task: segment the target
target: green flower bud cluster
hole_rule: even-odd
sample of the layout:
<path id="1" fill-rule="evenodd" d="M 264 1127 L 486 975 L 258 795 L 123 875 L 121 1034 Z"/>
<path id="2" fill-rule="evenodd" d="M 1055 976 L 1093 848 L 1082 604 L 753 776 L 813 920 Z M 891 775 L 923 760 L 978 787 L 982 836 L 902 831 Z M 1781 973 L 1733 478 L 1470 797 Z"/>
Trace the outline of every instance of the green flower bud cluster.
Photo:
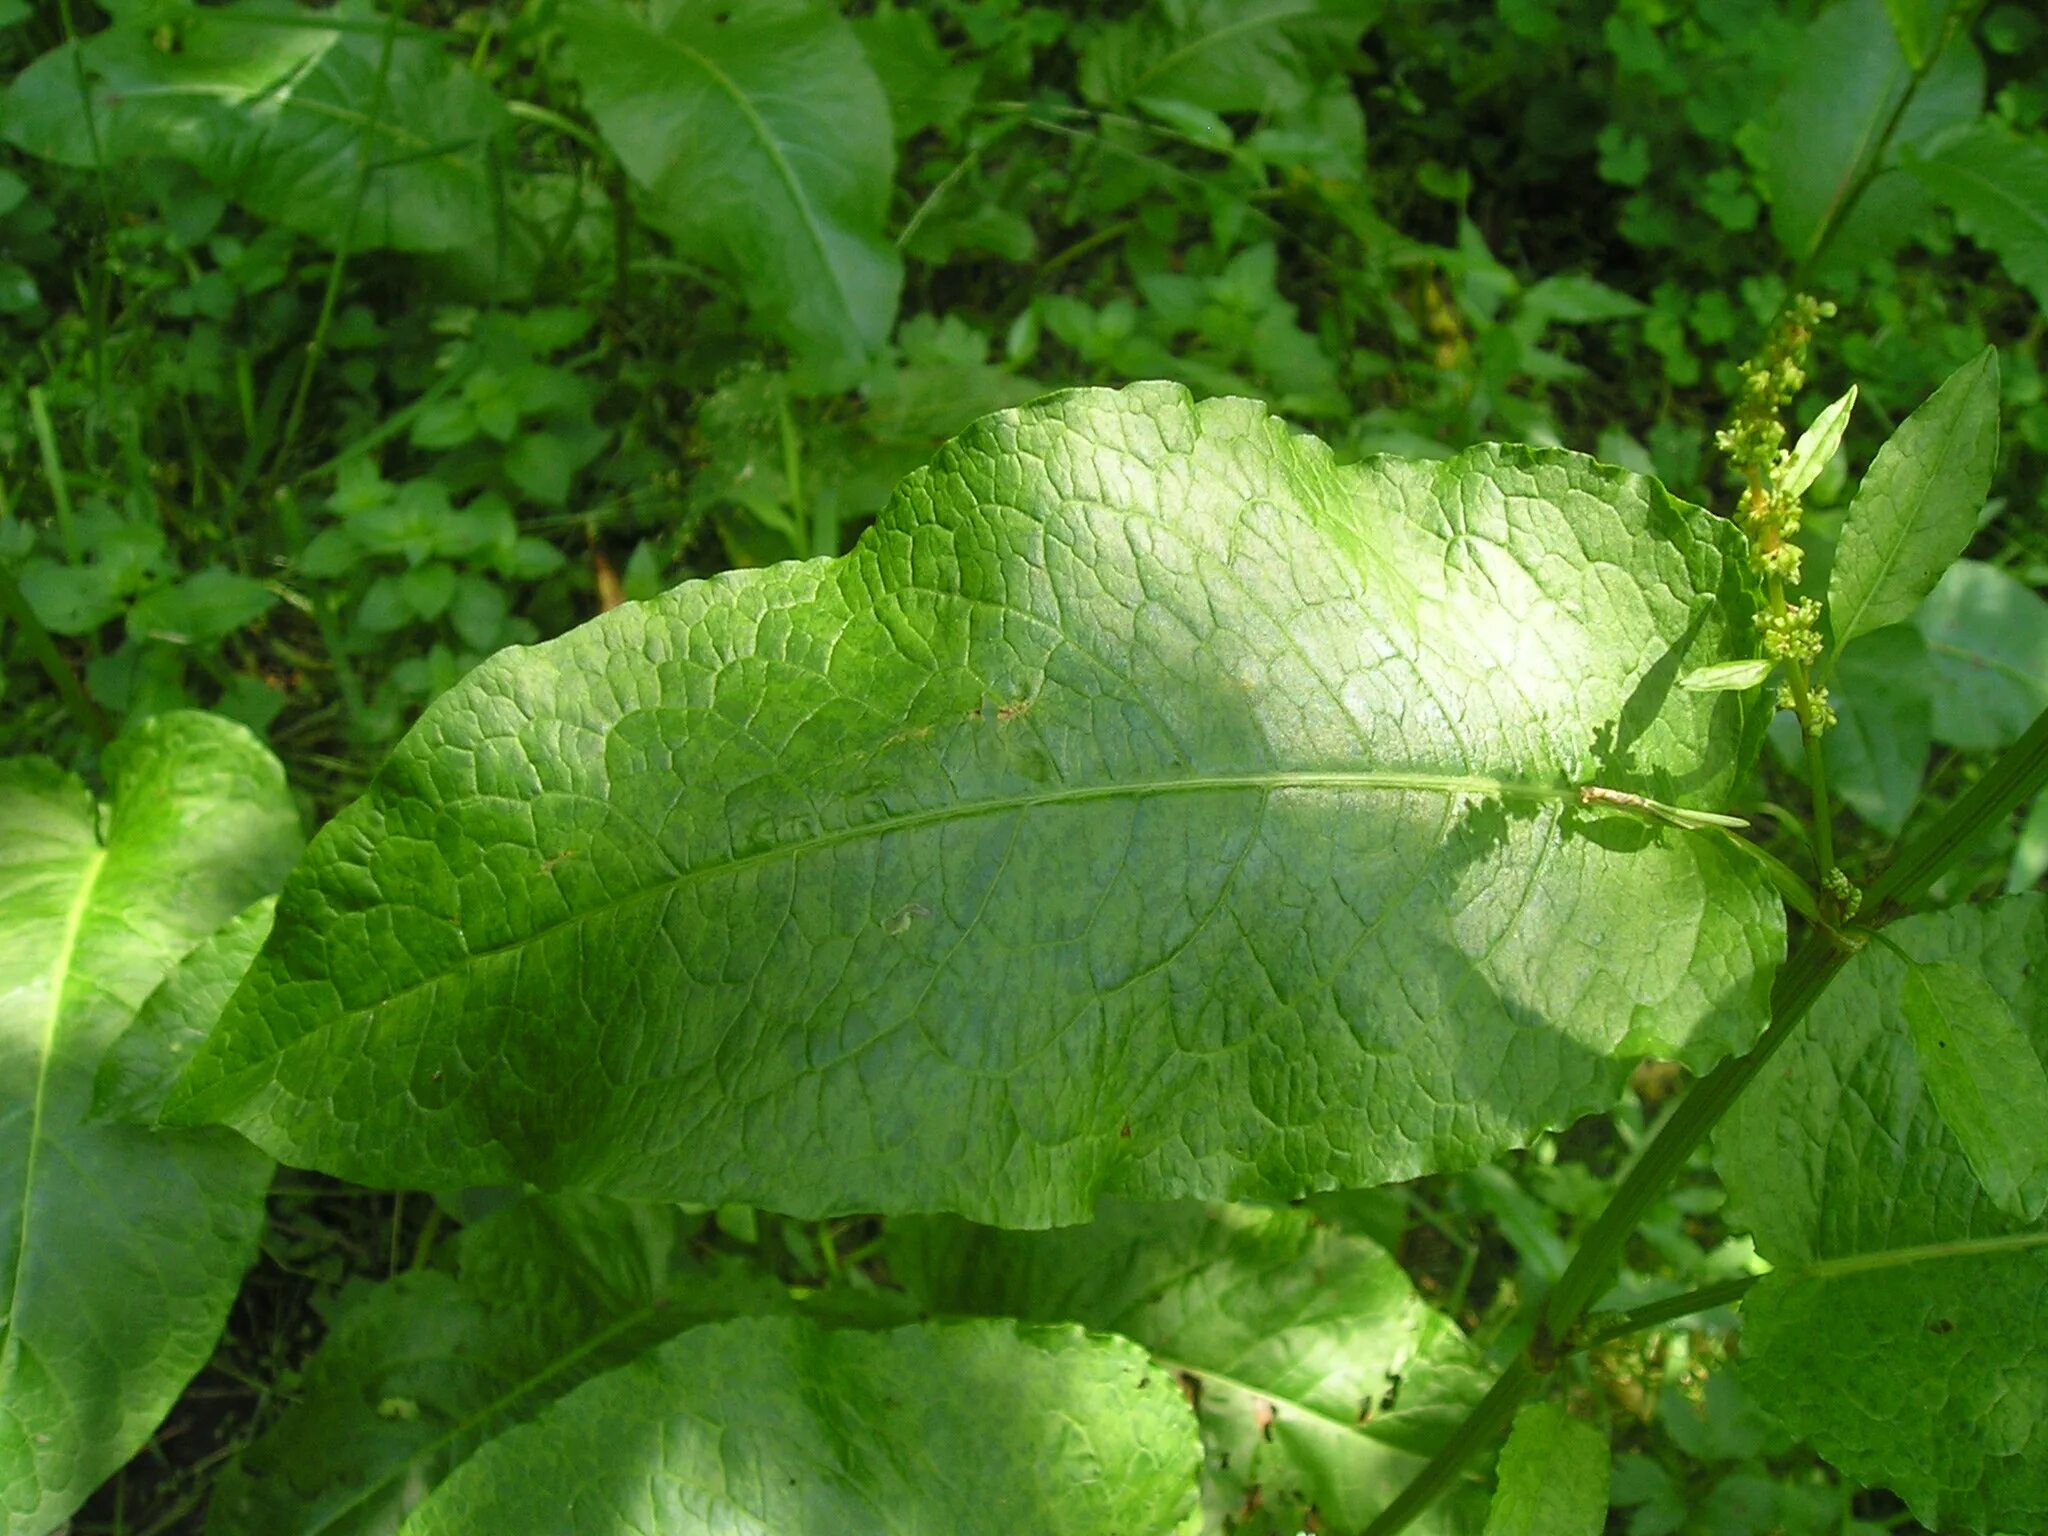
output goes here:
<path id="1" fill-rule="evenodd" d="M 1762 634 L 1762 645 L 1765 656 L 1773 660 L 1809 664 L 1820 657 L 1823 647 L 1818 627 L 1821 606 L 1815 599 L 1805 599 L 1776 611 L 1766 610 L 1758 616 L 1757 622 Z"/>
<path id="2" fill-rule="evenodd" d="M 1783 472 L 1789 457 L 1782 414 L 1806 382 L 1805 363 L 1817 326 L 1835 313 L 1835 305 L 1802 294 L 1789 301 L 1772 327 L 1760 355 L 1742 366 L 1742 380 L 1729 424 L 1716 435 L 1716 445 L 1746 481 L 1735 519 L 1747 537 L 1752 566 L 1766 584 L 1772 600 L 1758 619 L 1764 656 L 1802 669 L 1819 658 L 1824 648 L 1819 629 L 1820 607 L 1813 599 L 1787 604 L 1783 589 L 1798 586 L 1804 555 L 1794 540 L 1802 521 L 1800 498 L 1783 489 Z M 1826 729 L 1835 719 L 1822 691 L 1815 689 L 1799 705 L 1803 729 L 1814 735 Z"/>
<path id="3" fill-rule="evenodd" d="M 1833 897 L 1842 922 L 1852 919 L 1860 908 L 1863 892 L 1838 868 L 1828 870 L 1822 882 L 1824 890 Z"/>

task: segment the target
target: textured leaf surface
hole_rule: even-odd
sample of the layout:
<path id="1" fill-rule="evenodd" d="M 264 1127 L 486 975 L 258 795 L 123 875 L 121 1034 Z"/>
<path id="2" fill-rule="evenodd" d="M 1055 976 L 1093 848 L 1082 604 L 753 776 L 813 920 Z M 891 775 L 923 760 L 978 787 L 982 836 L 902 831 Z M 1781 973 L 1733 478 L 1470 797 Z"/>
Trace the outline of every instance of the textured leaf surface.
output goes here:
<path id="1" fill-rule="evenodd" d="M 1199 1446 L 1192 1415 L 1178 1388 L 1133 1345 L 1064 1328 L 1025 1329 L 1007 1321 L 925 1325 L 877 1333 L 827 1332 L 800 1320 L 762 1318 L 696 1328 L 569 1394 L 533 1423 L 500 1437 L 456 1472 L 405 1524 L 405 1536 L 494 1536 L 525 1528 L 537 1508 L 551 1511 L 550 1530 L 565 1536 L 709 1536 L 715 1532 L 836 1532 L 1164 1536 L 1182 1527 L 1194 1508 Z"/>
<path id="2" fill-rule="evenodd" d="M 1484 1536 L 1599 1536 L 1607 1524 L 1610 1455 L 1606 1437 L 1593 1426 L 1572 1418 L 1558 1403 L 1537 1402 L 1520 1409 L 1501 1455 L 1497 1488 Z"/>
<path id="3" fill-rule="evenodd" d="M 1974 536 L 1996 465 L 1999 435 L 1999 376 L 1996 350 L 1990 347 L 1955 372 L 1906 421 L 1877 454 L 1849 509 L 1835 554 L 1828 586 L 1828 611 L 1835 644 L 1842 648 L 1868 632 L 1907 620 Z"/>
<path id="4" fill-rule="evenodd" d="M 2032 292 L 2039 304 L 2048 308 L 2048 143 L 2039 135 L 2023 137 L 1998 119 L 1987 114 L 1975 127 L 1944 141 L 1935 153 L 1911 162 L 1911 169 L 1935 196 L 1948 205 L 1963 233 L 1998 256 L 2014 281 Z"/>
<path id="5" fill-rule="evenodd" d="M 1926 1088 L 1901 1002 L 1908 964 L 1875 943 L 1857 957 L 1722 1125 L 1715 1150 L 1736 1218 L 1754 1230 L 1759 1251 L 1780 1268 L 1744 1302 L 1743 1375 L 1760 1401 L 1853 1478 L 1895 1488 L 1929 1529 L 2036 1530 L 2048 1528 L 2048 1252 L 2039 1230 L 1997 1209 Z M 2029 896 L 1910 918 L 1885 930 L 1916 965 L 1957 964 L 1978 969 L 2024 1031 L 2037 1057 L 2048 1054 L 2048 897 Z"/>
<path id="6" fill-rule="evenodd" d="M 564 11 L 569 61 L 600 130 L 644 195 L 640 211 L 686 255 L 726 273 L 787 340 L 828 361 L 858 360 L 882 345 L 893 322 L 902 272 L 892 246 L 881 236 L 893 178 L 894 144 L 886 95 L 847 23 L 821 0 L 671 0 L 649 17 L 615 0 L 575 0 Z"/>
<path id="7" fill-rule="evenodd" d="M 1067 1321 L 1133 1338 L 1189 1387 L 1202 1425 L 1204 1502 L 1210 1530 L 1294 1535 L 1314 1510 L 1324 1529 L 1358 1530 L 1392 1499 L 1488 1383 L 1455 1326 L 1420 1300 L 1396 1261 L 1372 1243 L 1318 1224 L 1306 1210 L 1241 1206 L 1107 1204 L 1092 1224 L 1036 1233 L 1005 1232 L 951 1220 L 892 1223 L 890 1255 L 895 1273 L 926 1306 L 944 1312 L 1008 1315 L 1035 1322 Z M 1477 1532 L 1485 1503 L 1466 1491 L 1440 1503 L 1413 1528 L 1418 1532 Z"/>
<path id="8" fill-rule="evenodd" d="M 1967 965 L 1939 962 L 1910 968 L 1902 985 L 1900 1004 L 1914 1042 L 1925 1089 L 1995 1205 L 2022 1220 L 2037 1220 L 2048 1205 L 2048 1073 L 2004 1002 L 1981 973 Z"/>
<path id="9" fill-rule="evenodd" d="M 148 720 L 105 754 L 111 800 L 99 808 L 81 784 L 38 759 L 0 763 L 0 1250 L 0 1488 L 8 1532 L 48 1532 L 140 1446 L 211 1350 L 259 1233 L 270 1163 L 240 1139 L 218 1132 L 153 1133 L 138 1127 L 84 1123 L 97 1060 L 180 954 L 263 892 L 275 889 L 300 846 L 296 818 L 279 764 L 244 728 L 211 716 L 175 712 Z"/>
<path id="10" fill-rule="evenodd" d="M 685 1247 L 691 1225 L 674 1210 L 585 1196 L 528 1197 L 464 1230 L 459 1240 L 460 1276 L 422 1270 L 345 1292 L 295 1403 L 220 1478 L 209 1512 L 208 1536 L 388 1536 L 445 1476 L 493 1436 L 525 1420 L 587 1379 L 635 1357 L 656 1342 L 711 1318 L 786 1308 L 789 1300 L 765 1273 L 692 1256 Z"/>
<path id="11" fill-rule="evenodd" d="M 1914 617 L 1932 661 L 1935 682 L 1930 695 L 1934 739 L 1963 750 L 1995 751 L 2015 741 L 2048 704 L 2048 601 L 2008 571 L 1981 562 L 1962 560 L 1949 569 Z"/>
<path id="12" fill-rule="evenodd" d="M 114 1041 L 101 1060 L 95 1078 L 92 1118 L 153 1125 L 177 1080 L 219 1020 L 229 998 L 246 973 L 272 926 L 275 898 L 266 896 L 195 946 L 149 996 L 133 1022 Z"/>
<path id="13" fill-rule="evenodd" d="M 191 7 L 179 15 L 176 49 L 165 49 L 150 28 L 124 24 L 42 55 L 11 82 L 4 101 L 7 138 L 30 153 L 78 166 L 162 156 L 183 160 L 248 210 L 326 243 L 425 252 L 498 251 L 508 234 L 491 153 L 510 120 L 487 84 L 449 61 L 435 41 L 404 37 L 394 48 L 380 104 L 376 76 L 384 40 L 377 27 L 345 31 L 318 25 L 278 25 L 279 6 L 264 0 L 215 11 Z M 383 15 L 370 4 L 338 6 L 341 20 L 376 23 Z M 241 20 L 240 10 L 272 18 L 263 22 Z M 91 115 L 78 90 L 83 70 Z M 366 157 L 375 172 L 362 180 Z"/>
<path id="14" fill-rule="evenodd" d="M 1757 1032 L 1783 933 L 1775 896 L 1722 839 L 1579 804 L 1583 781 L 1709 807 L 1727 794 L 1744 722 L 1740 699 L 1675 686 L 1753 636 L 1739 535 L 1645 480 L 1566 453 L 1482 448 L 1441 464 L 1378 460 L 1348 469 L 1250 404 L 1145 387 L 1068 395 L 978 424 L 905 483 L 852 555 L 696 582 L 485 666 L 431 708 L 364 799 L 327 827 L 280 902 L 277 930 L 168 1113 L 228 1120 L 289 1160 L 377 1183 L 534 1183 L 793 1211 L 952 1211 L 1019 1226 L 1085 1219 L 1098 1192 L 1171 1199 L 1367 1184 L 1466 1163 L 1607 1103 L 1641 1054 L 1709 1062 Z"/>

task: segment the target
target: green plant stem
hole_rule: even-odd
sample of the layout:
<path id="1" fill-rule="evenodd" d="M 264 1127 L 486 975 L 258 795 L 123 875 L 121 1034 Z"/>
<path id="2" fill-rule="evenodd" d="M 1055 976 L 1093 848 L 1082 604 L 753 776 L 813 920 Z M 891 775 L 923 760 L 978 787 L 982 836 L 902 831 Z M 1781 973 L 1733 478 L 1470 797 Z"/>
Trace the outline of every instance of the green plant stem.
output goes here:
<path id="1" fill-rule="evenodd" d="M 1592 1226 L 1540 1312 L 1531 1345 L 1403 1491 L 1367 1529 L 1366 1536 L 1391 1536 L 1407 1527 L 1457 1476 L 1465 1460 L 1487 1444 L 1524 1398 L 1533 1394 L 1572 1346 L 1587 1310 L 1608 1284 L 1642 1216 L 1744 1090 L 1788 1041 L 1827 987 L 1867 939 L 1822 928 L 1812 932 L 1780 971 L 1773 988 L 1771 1022 L 1756 1047 L 1704 1077 L 1661 1125 Z M 1934 826 L 1913 840 L 1871 886 L 1868 898 L 1874 921 L 1894 918 L 1988 830 L 2048 786 L 2048 710 Z M 1838 1273 L 1848 1261 L 1830 1261 Z"/>
<path id="2" fill-rule="evenodd" d="M 1873 926 L 1893 919 L 1923 895 L 1940 875 L 1988 832 L 2048 784 L 2048 710 L 2042 712 L 2019 739 L 1999 757 L 1983 777 L 1960 796 L 1932 827 L 1914 839 L 1868 887 L 1865 906 Z"/>
<path id="3" fill-rule="evenodd" d="M 73 522 L 73 510 L 60 449 L 45 397 L 40 387 L 31 387 L 26 395 L 44 477 L 49 487 L 59 536 L 68 563 L 77 564 L 79 554 Z"/>
<path id="4" fill-rule="evenodd" d="M 97 704 L 92 700 L 23 595 L 12 572 L 0 566 L 0 615 L 11 621 L 20 632 L 27 648 L 42 668 L 75 721 L 98 742 L 104 743 L 112 739 L 112 728 Z"/>
<path id="5" fill-rule="evenodd" d="M 291 406 L 272 461 L 274 474 L 287 463 L 305 415 L 313 382 L 325 350 L 326 339 L 333 320 L 369 181 L 375 167 L 373 163 L 374 138 L 387 98 L 390 72 L 400 27 L 411 0 L 397 0 L 387 17 L 381 41 L 369 113 L 358 136 L 359 159 L 348 212 L 330 267 L 314 329 L 307 345 L 305 358 Z"/>
<path id="6" fill-rule="evenodd" d="M 1404 1529 L 1431 1506 L 1458 1478 L 1466 1461 L 1495 1440 L 1507 1426 L 1520 1406 L 1545 1380 L 1526 1356 L 1517 1357 L 1420 1472 L 1366 1528 L 1362 1536 L 1389 1536 Z"/>
<path id="7" fill-rule="evenodd" d="M 1759 1280 L 1761 1276 L 1744 1276 L 1684 1293 L 1622 1312 L 1590 1314 L 1584 1321 L 1580 1339 L 1573 1347 L 1576 1353 L 1655 1326 L 1727 1305 L 1742 1298 Z"/>

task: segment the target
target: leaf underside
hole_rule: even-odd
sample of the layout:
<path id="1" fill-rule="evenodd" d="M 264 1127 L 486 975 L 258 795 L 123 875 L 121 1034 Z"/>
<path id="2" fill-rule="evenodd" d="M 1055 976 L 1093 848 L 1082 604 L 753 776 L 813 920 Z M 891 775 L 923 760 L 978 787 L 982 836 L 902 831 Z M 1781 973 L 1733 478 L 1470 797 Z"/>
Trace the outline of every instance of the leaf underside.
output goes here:
<path id="1" fill-rule="evenodd" d="M 1442 464 L 1379 459 L 1348 468 L 1253 405 L 1155 385 L 1068 394 L 981 421 L 905 482 L 851 555 L 698 581 L 482 667 L 430 709 L 362 800 L 326 828 L 282 896 L 271 941 L 167 1109 L 168 1120 L 229 1122 L 284 1159 L 375 1184 L 530 1182 L 791 1211 L 953 1211 L 1012 1226 L 1084 1220 L 1096 1197 L 1280 1196 L 1470 1164 L 1611 1101 L 1634 1058 L 1653 1053 L 1703 1066 L 1755 1037 L 1783 942 L 1782 913 L 1760 875 L 1712 833 L 1652 825 L 1579 803 L 1579 783 L 1712 808 L 1730 792 L 1747 705 L 1676 681 L 1750 648 L 1752 600 L 1738 534 L 1643 479 L 1566 453 L 1481 447 Z"/>

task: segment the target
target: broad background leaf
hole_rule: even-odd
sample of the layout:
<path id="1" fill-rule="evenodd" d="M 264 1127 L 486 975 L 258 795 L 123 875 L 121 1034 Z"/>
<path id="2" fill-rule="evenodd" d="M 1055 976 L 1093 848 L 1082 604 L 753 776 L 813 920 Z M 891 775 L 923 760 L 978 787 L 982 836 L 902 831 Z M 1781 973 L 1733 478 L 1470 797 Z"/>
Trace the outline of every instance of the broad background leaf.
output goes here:
<path id="1" fill-rule="evenodd" d="M 945 1219 L 893 1223 L 889 1252 L 893 1271 L 924 1305 L 938 1312 L 1015 1316 L 1031 1322 L 1073 1322 L 1133 1339 L 1150 1350 L 1161 1370 L 1188 1384 L 1202 1425 L 1204 1502 L 1209 1530 L 1293 1536 L 1312 1517 L 1337 1530 L 1361 1529 L 1409 1479 L 1487 1384 L 1474 1352 L 1452 1324 L 1418 1297 L 1398 1264 L 1376 1244 L 1322 1224 L 1305 1209 L 1106 1203 L 1093 1224 L 1018 1234 Z M 1441 1502 L 1411 1529 L 1440 1536 L 1480 1529 L 1485 1500 L 1466 1489 Z"/>
<path id="2" fill-rule="evenodd" d="M 92 1117 L 153 1125 L 166 1098 L 202 1043 L 217 1024 L 227 1002 L 271 930 L 275 897 L 264 897 L 191 949 L 150 995 L 132 1023 L 114 1041 L 100 1061 L 95 1078 Z"/>
<path id="3" fill-rule="evenodd" d="M 826 1332 L 795 1318 L 756 1318 L 697 1328 L 584 1385 L 470 1459 L 405 1523 L 405 1536 L 495 1536 L 525 1527 L 537 1507 L 556 1511 L 551 1528 L 565 1536 L 625 1536 L 654 1529 L 675 1536 L 745 1531 L 912 1531 L 1089 1536 L 1115 1531 L 1141 1536 L 1191 1529 L 1200 1449 L 1192 1414 L 1178 1387 L 1134 1345 L 1065 1328 L 1022 1328 L 1008 1321 L 921 1325 L 884 1332 Z"/>
<path id="4" fill-rule="evenodd" d="M 660 1208 L 585 1196 L 523 1198 L 467 1227 L 458 1238 L 459 1272 L 416 1271 L 379 1285 L 357 1282 L 342 1293 L 295 1403 L 222 1474 L 209 1511 L 208 1536 L 388 1536 L 438 1483 L 477 1448 L 599 1372 L 623 1364 L 654 1343 L 707 1319 L 788 1308 L 788 1296 L 764 1273 L 736 1262 L 695 1256 L 687 1245 L 701 1219 Z"/>
<path id="5" fill-rule="evenodd" d="M 1838 0 L 1811 22 L 1775 111 L 1767 143 L 1765 177 L 1773 231 L 1795 260 L 1810 259 L 1819 249 L 1831 218 L 1841 221 L 1822 255 L 1825 268 L 1850 268 L 1889 254 L 1923 224 L 1933 207 L 1932 197 L 1901 163 L 1910 149 L 1924 149 L 1950 130 L 1974 120 L 1983 109 L 1984 66 L 1966 36 L 1956 39 L 1930 67 L 1901 114 L 1897 108 L 1911 86 L 1912 73 L 1881 0 Z M 1856 186 L 1866 170 L 1875 170 L 1859 194 Z"/>
<path id="6" fill-rule="evenodd" d="M 1999 435 L 1999 374 L 1996 350 L 1989 347 L 1954 373 L 1901 426 L 1876 455 L 1851 504 L 1834 554 L 1826 602 L 1835 645 L 1843 648 L 1862 635 L 1909 618 L 1974 536 L 1996 466 Z"/>
<path id="7" fill-rule="evenodd" d="M 1338 72 L 1360 36 L 1385 8 L 1382 0 L 1152 0 L 1133 17 L 1096 35 L 1083 54 L 1080 77 L 1084 94 L 1097 102 L 1118 103 L 1150 99 L 1186 103 L 1213 113 L 1235 112 L 1268 114 L 1303 108 L 1315 93 L 1320 78 Z"/>
<path id="8" fill-rule="evenodd" d="M 161 48 L 151 26 L 123 24 L 44 54 L 12 80 L 1 104 L 8 139 L 27 152 L 74 166 L 93 165 L 96 139 L 102 162 L 112 166 L 155 155 L 183 160 L 249 211 L 331 245 L 439 253 L 481 252 L 511 280 L 527 246 L 511 227 L 490 157 L 506 137 L 511 119 L 488 85 L 442 53 L 438 42 L 403 34 L 394 47 L 382 107 L 374 116 L 380 33 L 322 26 L 309 10 L 305 26 L 278 25 L 275 18 L 295 11 L 261 0 L 217 9 L 192 6 L 175 17 L 176 50 Z M 381 22 L 384 14 L 362 0 L 350 0 L 334 12 L 342 20 Z M 365 155 L 376 169 L 364 183 L 360 211 L 351 219 Z M 91 118 L 78 87 L 81 65 L 87 83 Z"/>
<path id="9" fill-rule="evenodd" d="M 1901 834 L 1921 792 L 1932 738 L 1931 662 L 1923 635 L 1911 625 L 1892 625 L 1866 635 L 1842 652 L 1829 684 L 1831 702 L 1839 717 L 1825 741 L 1830 782 L 1843 802 L 1868 824 L 1892 838 Z M 1804 752 L 1795 721 L 1788 713 L 1772 724 L 1772 739 L 1790 772 L 1804 773 Z"/>
<path id="10" fill-rule="evenodd" d="M 1715 1138 L 1715 1159 L 1730 1190 L 1732 1220 L 1753 1230 L 1761 1255 L 1780 1267 L 1744 1303 L 1743 1374 L 1759 1401 L 1854 1479 L 1896 1489 L 1928 1528 L 2018 1532 L 2048 1527 L 2048 1330 L 2048 1245 L 2008 1252 L 1961 1252 L 1902 1267 L 1807 1277 L 1799 1266 L 1931 1245 L 1967 1244 L 2036 1230 L 1997 1208 L 1927 1090 L 1900 999 L 1909 962 L 1874 943 L 1860 953 L 1721 1126 Z M 2038 1058 L 2048 1051 L 2048 898 L 2036 894 L 1908 918 L 1885 929 L 1915 965 L 1954 964 L 1975 968 L 2008 1007 Z"/>
<path id="11" fill-rule="evenodd" d="M 1501 1455 L 1498 1484 L 1484 1536 L 1599 1536 L 1606 1526 L 1610 1469 L 1608 1439 L 1594 1426 L 1572 1418 L 1560 1404 L 1538 1401 L 1520 1409 Z"/>
<path id="12" fill-rule="evenodd" d="M 1645 480 L 1566 453 L 1482 448 L 1440 464 L 1376 459 L 1350 469 L 1252 404 L 1148 386 L 1074 393 L 979 423 L 906 482 L 851 555 L 698 582 L 482 668 L 431 708 L 366 798 L 330 824 L 280 901 L 277 931 L 166 1113 L 227 1119 L 290 1160 L 370 1181 L 531 1182 L 794 1212 L 951 1210 L 1016 1226 L 1084 1219 L 1099 1192 L 1169 1199 L 1361 1185 L 1471 1162 L 1610 1101 L 1639 1055 L 1709 1063 L 1757 1032 L 1783 933 L 1775 895 L 1719 838 L 1581 807 L 1567 785 L 1588 780 L 1708 807 L 1728 794 L 1745 716 L 1741 699 L 1677 689 L 1677 677 L 1751 643 L 1751 596 L 1736 533 Z"/>
<path id="13" fill-rule="evenodd" d="M 2048 1073 L 2003 1001 L 1982 974 L 1966 964 L 1938 962 L 1910 967 L 1902 983 L 1900 1006 L 1915 1045 L 1925 1089 L 1995 1205 L 2021 1220 L 2037 1220 L 2048 1205 Z"/>
<path id="14" fill-rule="evenodd" d="M 81 783 L 37 758 L 0 763 L 0 1275 L 0 1487 L 8 1533 L 48 1532 L 141 1446 L 211 1350 L 257 1243 L 271 1164 L 239 1138 L 217 1132 L 159 1134 L 133 1126 L 84 1123 L 100 1055 L 182 953 L 256 897 L 275 889 L 301 846 L 296 816 L 279 763 L 242 727 L 212 716 L 179 711 L 146 720 L 105 753 L 110 800 L 99 808 Z"/>
<path id="15" fill-rule="evenodd" d="M 1996 118 L 1988 116 L 1966 132 L 1943 139 L 1930 155 L 1909 159 L 1908 168 L 1930 191 L 1949 207 L 1963 233 L 1997 256 L 2015 282 L 2031 291 L 2039 304 L 2048 309 L 2048 143 L 2039 135 L 2023 136 Z"/>
<path id="16" fill-rule="evenodd" d="M 641 192 L 639 211 L 683 253 L 727 276 L 790 344 L 826 366 L 851 366 L 878 350 L 892 326 L 902 278 L 901 264 L 882 232 L 895 166 L 887 96 L 848 24 L 823 0 L 664 0 L 643 9 L 621 0 L 572 0 L 563 10 L 570 65 L 594 120 Z"/>
<path id="17" fill-rule="evenodd" d="M 2041 710 L 2048 707 L 2048 601 L 2010 573 L 1989 564 L 1962 559 L 1949 569 L 1914 617 L 1926 643 L 1935 680 L 1930 695 L 1934 739 L 1964 751 L 1993 751 L 2015 742 Z"/>

